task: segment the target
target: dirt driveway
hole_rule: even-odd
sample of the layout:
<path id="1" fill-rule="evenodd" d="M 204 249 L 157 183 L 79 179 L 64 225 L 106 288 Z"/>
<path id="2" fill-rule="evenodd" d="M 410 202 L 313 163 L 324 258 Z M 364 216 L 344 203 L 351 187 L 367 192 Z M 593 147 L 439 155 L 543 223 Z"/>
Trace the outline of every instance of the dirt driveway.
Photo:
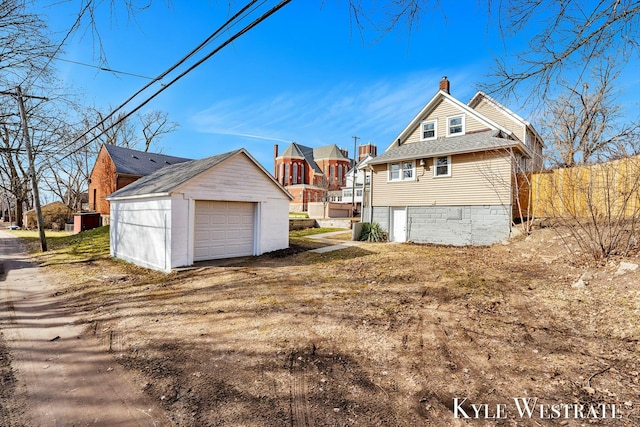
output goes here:
<path id="1" fill-rule="evenodd" d="M 164 408 L 174 426 L 417 426 L 527 426 L 640 425 L 640 271 L 616 275 L 619 259 L 605 265 L 587 265 L 569 258 L 551 230 L 538 230 L 532 237 L 488 248 L 462 248 L 404 244 L 368 244 L 327 253 L 300 253 L 279 258 L 262 257 L 224 266 L 200 268 L 167 275 L 151 273 L 109 260 L 48 266 L 56 285 L 56 302 L 77 314 L 87 333 L 127 371 L 152 399 Z M 572 286 L 586 270 L 592 273 L 585 286 Z M 525 403 L 535 409 L 529 417 L 519 412 Z M 556 417 L 552 408 L 568 411 Z"/>
<path id="2" fill-rule="evenodd" d="M 0 426 L 82 426 L 86 425 L 119 426 L 157 426 L 170 424 L 161 408 L 142 392 L 141 386 L 135 383 L 125 369 L 114 361 L 113 356 L 98 346 L 94 337 L 85 333 L 86 325 L 79 321 L 74 311 L 60 304 L 58 287 L 51 284 L 45 272 L 34 265 L 26 255 L 19 239 L 0 230 L 0 256 L 5 272 L 0 277 L 0 329 L 2 333 L 0 345 L 2 392 Z"/>

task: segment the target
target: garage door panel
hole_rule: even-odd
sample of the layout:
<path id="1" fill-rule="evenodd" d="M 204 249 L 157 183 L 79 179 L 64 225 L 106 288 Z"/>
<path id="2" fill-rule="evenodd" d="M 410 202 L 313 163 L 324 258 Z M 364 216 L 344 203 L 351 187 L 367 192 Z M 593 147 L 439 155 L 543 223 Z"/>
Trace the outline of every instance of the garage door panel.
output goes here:
<path id="1" fill-rule="evenodd" d="M 196 201 L 196 215 L 194 250 L 194 261 L 253 255 L 254 245 L 254 226 L 255 204 L 251 203 L 237 202 Z"/>
<path id="2" fill-rule="evenodd" d="M 226 224 L 227 220 L 227 216 L 223 214 L 212 214 L 211 216 L 210 214 L 211 221 L 209 221 L 213 224 Z"/>
<path id="3" fill-rule="evenodd" d="M 209 215 L 203 214 L 196 214 L 195 221 L 195 223 L 196 225 L 201 224 L 208 224 L 209 222 Z"/>

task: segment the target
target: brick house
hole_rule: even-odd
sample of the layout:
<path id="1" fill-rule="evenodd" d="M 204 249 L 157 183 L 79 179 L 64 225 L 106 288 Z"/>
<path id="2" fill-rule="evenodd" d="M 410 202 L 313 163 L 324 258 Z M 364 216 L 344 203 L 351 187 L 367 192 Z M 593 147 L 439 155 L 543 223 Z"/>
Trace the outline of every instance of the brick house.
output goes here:
<path id="1" fill-rule="evenodd" d="M 293 142 L 279 155 L 278 150 L 278 145 L 274 145 L 274 175 L 277 181 L 287 189 L 294 198 L 290 205 L 291 211 L 298 212 L 307 211 L 307 203 L 312 202 L 322 202 L 327 193 L 333 191 L 339 191 L 346 181 L 346 176 L 353 162 L 348 157 L 348 151 L 340 148 L 334 144 L 316 148 L 312 148 Z"/>
<path id="2" fill-rule="evenodd" d="M 108 216 L 110 211 L 110 204 L 105 198 L 112 193 L 128 185 L 142 177 L 148 175 L 165 166 L 180 163 L 191 160 L 189 159 L 141 151 L 103 143 L 89 178 L 89 210 L 100 213 L 102 217 Z"/>

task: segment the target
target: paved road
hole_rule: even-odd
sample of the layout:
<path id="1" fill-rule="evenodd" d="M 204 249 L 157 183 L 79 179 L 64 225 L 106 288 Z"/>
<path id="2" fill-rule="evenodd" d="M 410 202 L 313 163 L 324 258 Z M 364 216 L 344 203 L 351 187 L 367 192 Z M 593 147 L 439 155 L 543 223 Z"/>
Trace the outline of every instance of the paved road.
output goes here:
<path id="1" fill-rule="evenodd" d="M 85 335 L 83 325 L 77 325 L 74 315 L 61 307 L 54 288 L 47 280 L 47 276 L 31 262 L 20 241 L 8 232 L 0 231 L 0 260 L 4 265 L 5 274 L 0 276 L 0 328 L 6 345 L 11 353 L 13 370 L 18 382 L 16 397 L 24 404 L 25 412 L 23 419 L 11 421 L 17 424 L 36 426 L 153 426 L 170 425 L 163 410 L 147 397 L 124 370 L 97 342 L 91 335 Z"/>

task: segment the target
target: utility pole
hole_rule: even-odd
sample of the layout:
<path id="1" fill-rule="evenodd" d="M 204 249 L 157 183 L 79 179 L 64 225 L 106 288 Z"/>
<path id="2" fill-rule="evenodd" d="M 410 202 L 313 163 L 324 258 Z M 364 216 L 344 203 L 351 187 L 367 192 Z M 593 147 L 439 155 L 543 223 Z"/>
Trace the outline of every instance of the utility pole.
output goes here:
<path id="1" fill-rule="evenodd" d="M 353 174 L 352 175 L 352 205 L 351 216 L 354 217 L 355 215 L 355 184 L 357 172 L 356 170 L 357 160 L 357 140 L 360 139 L 358 136 L 353 136 L 354 142 L 354 161 L 352 169 Z"/>
<path id="2" fill-rule="evenodd" d="M 43 252 L 47 252 L 47 244 L 45 234 L 39 195 L 37 180 L 35 172 L 34 162 L 27 123 L 27 119 L 23 99 L 21 88 L 19 85 L 16 90 L 20 113 L 29 165 L 29 172 L 32 182 L 32 188 L 38 228 L 41 248 Z"/>

